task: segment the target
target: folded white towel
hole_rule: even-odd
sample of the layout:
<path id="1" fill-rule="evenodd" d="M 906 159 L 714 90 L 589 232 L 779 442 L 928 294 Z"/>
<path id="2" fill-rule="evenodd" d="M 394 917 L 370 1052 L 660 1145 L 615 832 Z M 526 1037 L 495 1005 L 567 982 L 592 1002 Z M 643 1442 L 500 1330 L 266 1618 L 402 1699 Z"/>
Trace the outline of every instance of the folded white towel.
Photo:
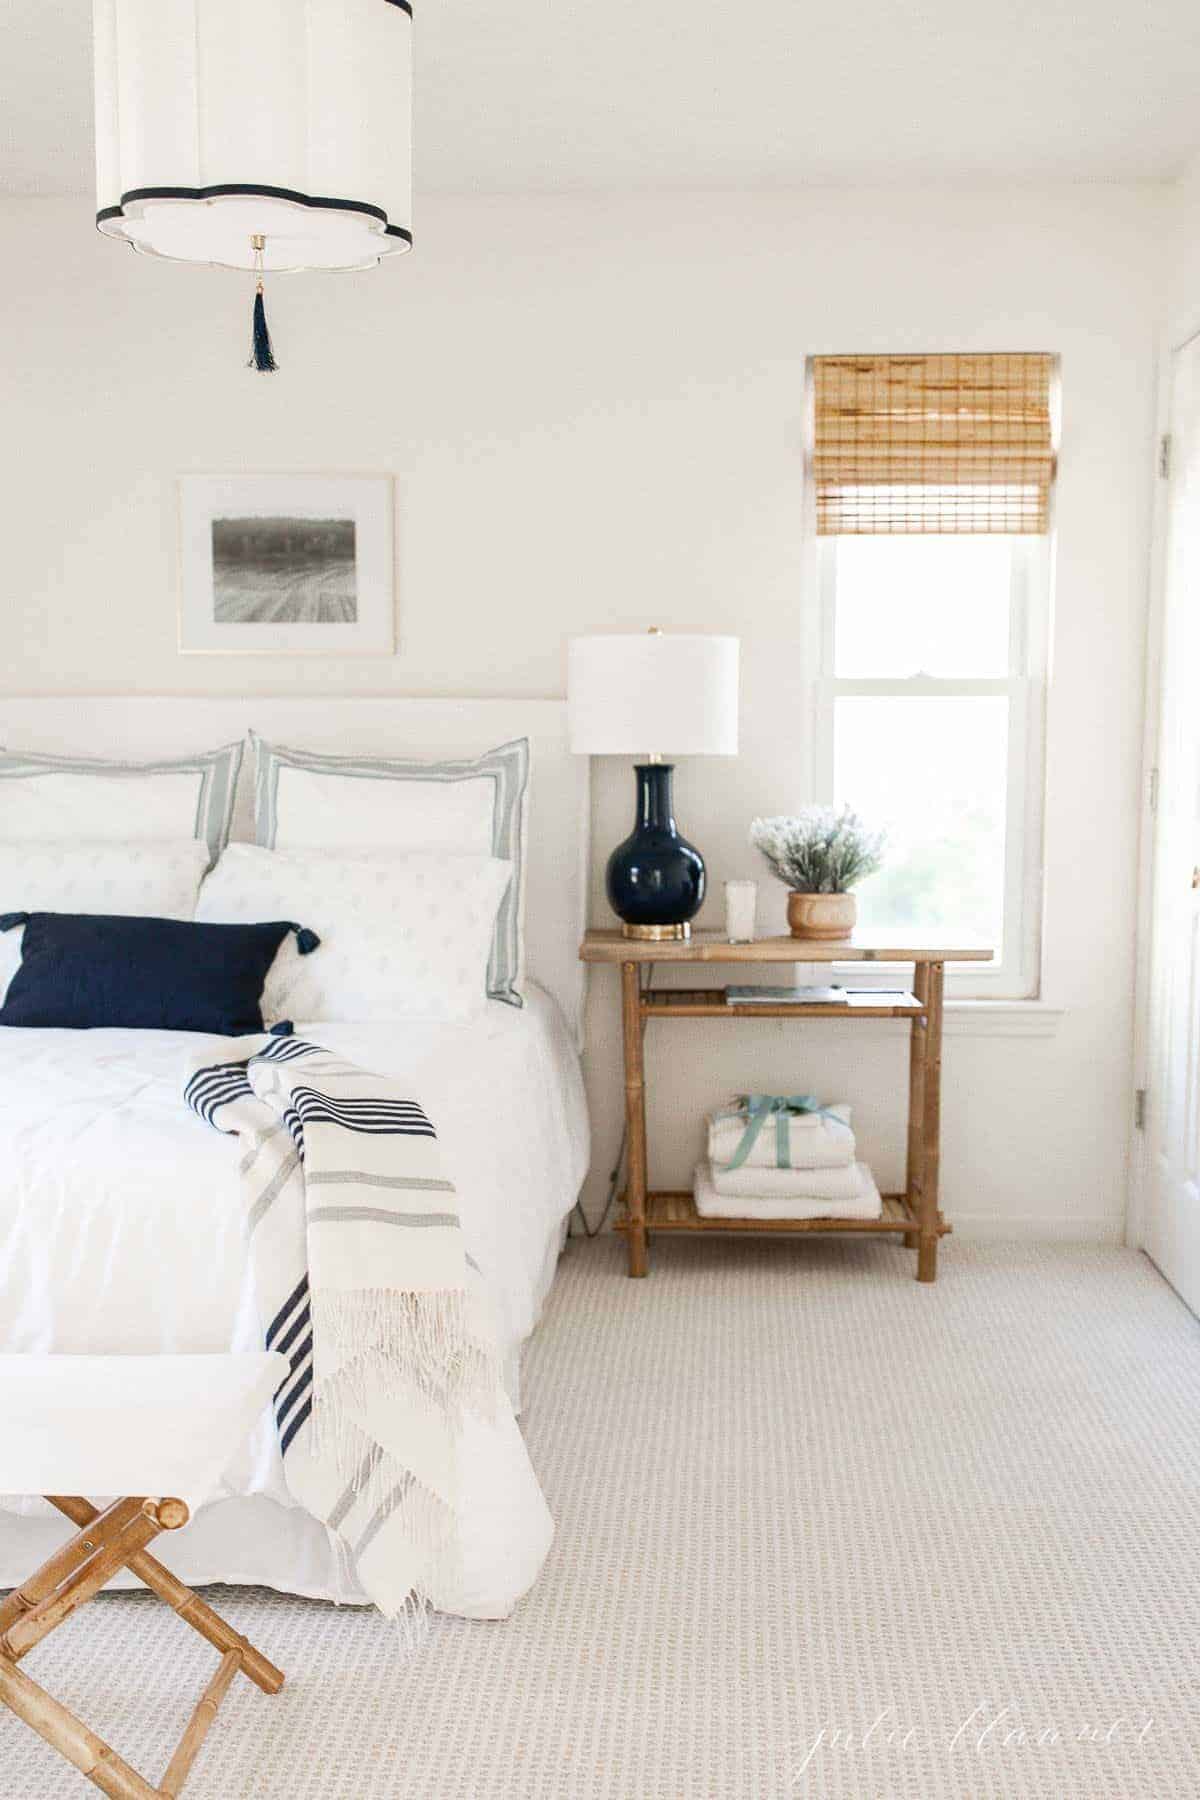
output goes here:
<path id="1" fill-rule="evenodd" d="M 710 1165 L 713 1185 L 718 1195 L 748 1197 L 766 1200 L 805 1198 L 828 1201 L 857 1199 L 863 1191 L 859 1163 L 851 1162 L 841 1167 L 779 1169 L 745 1166 L 732 1170 L 716 1164 Z"/>
<path id="2" fill-rule="evenodd" d="M 771 1221 L 798 1219 L 874 1219 L 882 1216 L 882 1199 L 869 1167 L 860 1163 L 855 1165 L 860 1185 L 859 1197 L 828 1200 L 795 1197 L 788 1199 L 722 1195 L 714 1188 L 710 1164 L 703 1162 L 697 1166 L 694 1178 L 694 1193 L 697 1210 L 701 1217 Z"/>
<path id="3" fill-rule="evenodd" d="M 835 1117 L 830 1118 L 818 1113 L 786 1115 L 790 1166 L 795 1169 L 837 1168 L 854 1164 L 856 1153 L 855 1137 L 850 1127 L 851 1109 L 848 1104 L 838 1104 L 825 1109 Z M 710 1118 L 708 1126 L 708 1157 L 713 1164 L 727 1166 L 732 1160 L 743 1138 L 746 1126 L 745 1115 L 717 1114 Z M 748 1157 L 740 1166 L 744 1168 L 777 1168 L 777 1125 L 775 1116 L 770 1116 L 763 1123 Z"/>

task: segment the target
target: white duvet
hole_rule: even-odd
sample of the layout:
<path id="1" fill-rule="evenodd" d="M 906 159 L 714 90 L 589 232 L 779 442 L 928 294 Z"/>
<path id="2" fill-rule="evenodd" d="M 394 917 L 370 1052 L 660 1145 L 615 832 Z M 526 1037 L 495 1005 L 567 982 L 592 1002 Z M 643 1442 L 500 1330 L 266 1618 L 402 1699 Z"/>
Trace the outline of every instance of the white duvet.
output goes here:
<path id="1" fill-rule="evenodd" d="M 262 1332 L 244 1240 L 234 1140 L 210 1132 L 182 1104 L 182 1071 L 204 1042 L 194 1035 L 120 1031 L 70 1032 L 0 1029 L 0 1350 L 20 1352 L 201 1352 L 261 1348 Z M 488 1281 L 503 1350 L 511 1372 L 552 1276 L 564 1216 L 575 1199 L 588 1159 L 587 1119 L 577 1056 L 556 1003 L 531 984 L 524 1011 L 491 1002 L 482 1018 L 465 1023 L 320 1024 L 296 1030 L 361 1064 L 404 1079 L 433 1118 L 458 1195 L 467 1247 Z M 207 1509 L 179 1538 L 174 1560 L 185 1579 L 262 1581 L 303 1593 L 342 1597 L 322 1529 L 289 1501 L 271 1421 L 265 1416 L 229 1479 L 231 1499 Z M 474 1426 L 464 1460 L 466 1567 L 460 1611 L 478 1616 L 503 1616 L 536 1575 L 553 1531 L 544 1501 L 529 1473 L 512 1417 L 495 1427 Z M 39 1530 L 48 1550 L 62 1530 L 28 1514 L 34 1502 L 0 1501 L 0 1588 L 29 1572 Z"/>

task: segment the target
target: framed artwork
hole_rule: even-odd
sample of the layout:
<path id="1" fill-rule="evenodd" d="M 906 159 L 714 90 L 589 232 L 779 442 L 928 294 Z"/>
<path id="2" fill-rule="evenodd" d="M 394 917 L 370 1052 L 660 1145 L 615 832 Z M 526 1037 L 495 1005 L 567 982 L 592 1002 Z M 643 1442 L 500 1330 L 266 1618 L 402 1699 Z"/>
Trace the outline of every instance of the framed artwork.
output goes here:
<path id="1" fill-rule="evenodd" d="M 391 654 L 394 650 L 394 556 L 391 477 L 287 474 L 283 475 L 187 475 L 180 480 L 181 562 L 180 650 L 185 653 L 264 654 Z"/>

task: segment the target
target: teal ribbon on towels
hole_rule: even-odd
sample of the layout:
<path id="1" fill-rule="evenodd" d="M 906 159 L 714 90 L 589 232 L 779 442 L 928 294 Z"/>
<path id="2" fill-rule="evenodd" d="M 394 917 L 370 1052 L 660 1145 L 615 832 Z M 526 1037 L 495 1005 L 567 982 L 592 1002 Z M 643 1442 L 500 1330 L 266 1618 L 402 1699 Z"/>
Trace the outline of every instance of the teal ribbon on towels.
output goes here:
<path id="1" fill-rule="evenodd" d="M 768 1120 L 774 1117 L 776 1137 L 776 1167 L 791 1168 L 789 1118 L 794 1115 L 818 1114 L 847 1129 L 846 1122 L 830 1109 L 822 1106 L 814 1094 L 779 1096 L 763 1094 L 750 1094 L 738 1097 L 738 1106 L 719 1116 L 727 1118 L 745 1116 L 747 1121 L 743 1135 L 727 1167 L 734 1171 L 745 1164 Z"/>

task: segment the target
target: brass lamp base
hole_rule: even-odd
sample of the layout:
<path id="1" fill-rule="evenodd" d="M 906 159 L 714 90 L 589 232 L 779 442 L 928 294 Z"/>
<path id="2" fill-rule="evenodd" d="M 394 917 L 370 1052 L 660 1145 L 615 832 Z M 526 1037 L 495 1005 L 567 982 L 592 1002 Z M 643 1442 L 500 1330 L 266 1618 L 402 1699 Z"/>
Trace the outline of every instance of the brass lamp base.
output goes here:
<path id="1" fill-rule="evenodd" d="M 663 924 L 643 925 L 622 923 L 622 934 L 626 939 L 653 942 L 680 942 L 690 940 L 691 930 L 688 921 L 674 924 Z"/>

